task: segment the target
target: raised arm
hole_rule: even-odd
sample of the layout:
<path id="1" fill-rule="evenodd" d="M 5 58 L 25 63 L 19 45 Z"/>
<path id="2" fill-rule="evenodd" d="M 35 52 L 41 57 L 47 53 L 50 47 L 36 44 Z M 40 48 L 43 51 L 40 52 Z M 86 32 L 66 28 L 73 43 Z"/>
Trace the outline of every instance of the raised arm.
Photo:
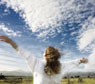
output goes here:
<path id="1" fill-rule="evenodd" d="M 74 60 L 67 62 L 63 62 L 62 65 L 63 76 L 65 74 L 63 73 L 67 73 L 73 69 L 77 67 L 81 64 L 87 64 L 88 63 L 88 59 L 84 58 L 80 59 Z"/>
<path id="2" fill-rule="evenodd" d="M 0 41 L 2 41 L 10 44 L 17 52 L 18 50 L 17 51 L 18 48 L 18 47 L 16 43 L 8 37 L 6 36 L 0 36 Z"/>
<path id="3" fill-rule="evenodd" d="M 19 54 L 27 59 L 30 55 L 30 53 L 29 53 L 24 50 L 20 48 L 19 47 L 13 40 L 6 36 L 0 36 L 0 41 L 6 42 L 7 43 L 11 45 L 17 52 Z"/>
<path id="4" fill-rule="evenodd" d="M 85 64 L 88 63 L 88 59 L 84 58 L 80 58 L 82 59 L 73 60 L 69 62 L 65 62 L 62 64 L 66 65 L 64 66 L 70 68 L 71 66 L 71 68 L 76 67 L 81 64 Z M 69 66 L 70 67 L 68 67 L 68 66 Z"/>
<path id="5" fill-rule="evenodd" d="M 27 62 L 31 69 L 32 73 L 33 73 L 35 66 L 36 66 L 42 61 L 38 61 L 40 60 L 38 59 L 30 54 L 30 53 L 21 48 L 18 47 L 18 46 L 13 40 L 6 36 L 0 36 L 0 41 L 2 41 L 10 44 L 17 52 L 19 54 L 24 57 L 27 61 Z"/>

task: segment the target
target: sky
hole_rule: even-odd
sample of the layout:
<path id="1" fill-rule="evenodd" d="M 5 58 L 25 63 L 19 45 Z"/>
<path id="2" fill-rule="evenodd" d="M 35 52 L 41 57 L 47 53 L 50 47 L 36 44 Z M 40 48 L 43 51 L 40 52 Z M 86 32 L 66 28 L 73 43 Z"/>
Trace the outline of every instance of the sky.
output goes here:
<path id="1" fill-rule="evenodd" d="M 95 66 L 94 60 L 95 61 L 95 35 L 95 0 L 0 0 L 0 35 L 5 35 L 9 37 L 18 44 L 18 46 L 22 48 L 27 52 L 31 53 L 32 56 L 36 56 L 40 59 L 42 59 L 44 51 L 48 46 L 52 46 L 59 49 L 63 54 L 62 55 L 62 61 L 71 61 L 77 59 L 83 58 L 84 57 L 88 58 L 89 62 L 88 64 L 84 65 L 83 69 L 81 70 L 87 71 L 95 71 L 94 65 Z M 24 56 L 20 56 L 9 44 L 2 42 L 0 42 L 0 71 L 8 71 L 21 70 L 26 71 L 31 70 L 23 57 Z M 81 68 L 81 67 L 76 69 L 78 70 L 82 69 Z"/>

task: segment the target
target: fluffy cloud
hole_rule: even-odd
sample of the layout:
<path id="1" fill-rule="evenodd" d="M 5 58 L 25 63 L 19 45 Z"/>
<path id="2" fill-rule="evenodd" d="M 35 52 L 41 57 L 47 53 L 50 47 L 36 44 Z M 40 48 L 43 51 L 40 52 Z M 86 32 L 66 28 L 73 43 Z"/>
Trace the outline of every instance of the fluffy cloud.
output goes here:
<path id="1" fill-rule="evenodd" d="M 14 52 L 10 45 L 6 44 L 7 43 L 0 42 L 0 68 L 1 66 L 0 71 L 7 71 L 5 70 L 10 71 L 17 70 L 21 70 L 28 71 L 27 65 L 25 61 L 22 57 L 17 54 L 15 53 L 17 52 Z M 27 67 L 27 70 L 26 69 Z"/>
<path id="2" fill-rule="evenodd" d="M 92 17 L 88 18 L 88 19 L 85 23 L 84 25 L 83 23 L 82 30 L 80 32 L 80 37 L 78 43 L 79 49 L 81 50 L 85 50 L 91 53 L 88 58 L 89 63 L 85 66 L 85 69 L 88 70 L 92 71 L 93 69 L 95 72 L 95 66 L 94 68 L 95 64 L 95 18 L 93 17 Z"/>
<path id="3" fill-rule="evenodd" d="M 67 24 L 67 21 L 65 20 L 69 20 L 68 23 L 71 24 L 74 22 L 78 23 L 82 21 L 80 20 L 85 17 L 85 14 L 80 14 L 81 9 L 82 10 L 85 11 L 87 9 L 88 3 L 94 3 L 94 0 L 89 0 L 91 1 L 87 0 L 86 1 L 84 0 L 67 0 L 69 1 L 65 0 L 1 0 L 2 3 L 6 3 L 7 7 L 11 7 L 15 11 L 25 20 L 26 24 L 28 24 L 33 33 L 38 32 L 40 33 L 37 33 L 38 38 L 39 37 L 43 37 L 41 38 L 48 36 L 53 36 L 57 34 L 55 33 L 59 33 L 60 29 L 61 26 Z M 93 7 L 91 10 L 93 11 Z M 51 32 L 53 33 L 50 33 Z"/>
<path id="4" fill-rule="evenodd" d="M 93 29 L 89 29 L 82 34 L 82 38 L 80 38 L 79 43 L 79 48 L 82 49 L 83 49 L 89 45 L 91 45 L 92 41 L 93 42 L 95 43 L 95 28 Z"/>
<path id="5" fill-rule="evenodd" d="M 94 44 L 95 42 L 95 18 L 93 17 L 92 19 L 91 17 L 89 18 L 88 19 L 85 23 L 85 25 L 83 22 L 82 30 L 80 30 L 80 34 L 79 38 L 80 38 L 78 42 L 78 45 L 80 50 L 85 49 L 88 45 L 89 47 L 94 48 L 92 47 L 91 47 L 91 43 Z M 90 46 L 89 46 L 89 45 L 90 45 Z"/>
<path id="6" fill-rule="evenodd" d="M 43 28 L 47 29 L 49 27 L 53 27 L 53 28 L 60 25 L 62 23 L 58 22 L 62 20 L 61 10 L 60 12 L 61 7 L 60 9 L 60 4 L 58 3 L 61 3 L 57 1 L 59 0 L 54 1 L 56 0 L 39 0 L 41 1 L 37 0 L 33 0 L 35 1 L 29 0 L 14 0 L 16 1 L 10 0 L 2 0 L 2 2 L 6 2 L 7 3 L 7 7 L 11 7 L 17 12 L 19 12 L 20 16 L 24 18 L 26 23 L 29 24 L 29 25 L 33 32 L 39 31 L 39 27 L 41 29 L 45 29 Z"/>
<path id="7" fill-rule="evenodd" d="M 15 36 L 20 36 L 20 32 L 16 32 L 11 29 L 10 29 L 3 24 L 0 24 L 0 30 L 2 30 L 5 34 Z"/>
<path id="8" fill-rule="evenodd" d="M 94 48 L 88 58 L 89 62 L 89 63 L 85 65 L 85 70 L 94 71 L 95 71 L 95 66 L 94 68 L 95 64 L 95 48 Z"/>

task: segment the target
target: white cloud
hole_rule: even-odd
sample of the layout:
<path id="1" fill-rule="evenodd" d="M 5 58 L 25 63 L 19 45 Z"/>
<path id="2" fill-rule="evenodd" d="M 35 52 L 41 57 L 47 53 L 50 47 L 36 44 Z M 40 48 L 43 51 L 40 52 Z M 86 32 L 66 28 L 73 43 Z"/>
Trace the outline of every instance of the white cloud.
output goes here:
<path id="1" fill-rule="evenodd" d="M 89 9 L 88 5 L 89 7 L 89 4 L 92 4 L 92 6 L 95 6 L 95 0 L 0 0 L 3 2 L 1 3 L 6 3 L 7 7 L 11 7 L 15 11 L 22 17 L 29 26 L 33 33 L 38 32 L 37 35 L 38 38 L 42 38 L 50 36 L 55 36 L 59 31 L 59 33 L 62 32 L 61 27 L 61 25 L 64 25 L 67 24 L 67 19 L 70 27 L 71 25 L 72 27 L 72 23 L 80 23 L 82 18 L 83 18 L 89 14 L 90 13 L 94 14 L 92 13 L 95 11 L 95 7 L 91 7 L 91 5 Z M 82 24 L 82 29 L 84 29 L 80 31 L 82 31 L 79 39 L 78 44 L 80 50 L 85 49 L 89 46 L 92 48 L 91 46 L 95 46 L 91 43 L 95 40 L 94 36 L 95 26 L 95 20 L 92 18 L 90 16 L 86 22 Z M 4 26 L 4 28 L 1 28 L 5 33 L 13 35 L 17 35 L 13 30 L 9 29 Z M 83 12 L 89 10 L 91 11 L 86 12 L 81 14 L 80 12 L 82 11 Z M 72 33 L 73 36 L 76 33 Z M 63 20 L 63 24 L 62 23 Z M 93 48 L 94 50 L 94 47 Z"/>
<path id="2" fill-rule="evenodd" d="M 0 71 L 11 71 L 20 69 L 20 70 L 27 71 L 29 70 L 27 67 L 28 67 L 25 61 L 22 57 L 17 54 L 16 55 L 16 51 L 15 53 L 14 50 L 10 47 L 8 47 L 10 46 L 4 43 L 4 46 L 2 42 L 0 42 Z M 26 69 L 26 68 L 28 69 L 26 70 Z"/>
<path id="3" fill-rule="evenodd" d="M 95 72 L 95 66 L 94 68 L 95 64 L 95 18 L 93 17 L 91 17 L 89 18 L 88 19 L 85 23 L 81 24 L 84 25 L 82 27 L 82 31 L 81 29 L 80 34 L 78 42 L 78 46 L 79 50 L 84 50 L 91 53 L 88 58 L 88 62 L 89 61 L 87 65 L 86 63 L 85 70 L 88 70 L 93 71 L 94 70 Z"/>
<path id="4" fill-rule="evenodd" d="M 81 18 L 85 17 L 85 14 L 80 14 L 81 9 L 82 10 L 86 10 L 87 8 L 88 3 L 94 3 L 94 0 L 90 0 L 90 1 L 88 0 L 84 1 L 76 0 L 78 1 L 74 0 L 0 0 L 3 2 L 1 3 L 6 3 L 7 7 L 11 7 L 13 9 L 23 18 L 24 18 L 25 22 L 29 25 L 31 30 L 35 33 L 36 32 L 40 32 L 36 34 L 38 35 L 36 36 L 41 37 L 42 35 L 42 38 L 49 35 L 53 36 L 60 31 L 60 26 L 68 23 L 66 21 L 67 19 L 71 20 L 68 22 L 71 24 L 74 22 L 79 23 Z M 62 24 L 62 22 L 63 20 L 64 24 Z M 41 32 L 42 30 L 46 32 Z M 52 34 L 49 32 L 53 32 Z M 51 29 L 51 30 L 48 29 L 52 28 Z M 58 31 L 55 31 L 56 30 Z"/>
<path id="5" fill-rule="evenodd" d="M 85 46 L 86 48 L 89 44 L 90 46 L 92 42 L 95 43 L 95 29 L 89 29 L 83 33 L 82 36 L 82 37 L 79 42 L 79 48 L 81 49 L 85 49 Z"/>
<path id="6" fill-rule="evenodd" d="M 59 43 L 62 45 L 60 46 L 64 46 L 64 42 Z"/>
<path id="7" fill-rule="evenodd" d="M 7 6 L 10 7 L 11 7 L 17 12 L 19 12 L 21 9 L 24 13 L 22 14 L 20 11 L 21 18 L 22 16 L 25 20 L 28 25 L 29 23 L 29 25 L 33 32 L 35 32 L 39 30 L 39 28 L 43 29 L 46 28 L 46 29 L 51 26 L 51 27 L 55 27 L 60 25 L 61 23 L 58 21 L 62 20 L 62 17 L 59 4 L 58 0 L 54 1 L 56 0 L 39 0 L 41 1 L 37 0 L 32 0 L 34 1 L 30 0 L 14 0 L 16 1 L 10 0 L 2 0 L 2 2 L 7 2 Z"/>
<path id="8" fill-rule="evenodd" d="M 20 36 L 20 32 L 16 32 L 11 29 L 10 29 L 3 24 L 0 24 L 0 30 L 2 30 L 5 34 L 15 36 Z"/>
<path id="9" fill-rule="evenodd" d="M 95 71 L 95 47 L 88 58 L 89 63 L 85 65 L 85 70 L 94 71 Z"/>
<path id="10" fill-rule="evenodd" d="M 77 34 L 77 31 L 73 31 L 71 34 L 71 36 L 73 36 Z"/>
<path id="11" fill-rule="evenodd" d="M 92 43 L 92 42 L 95 43 L 95 18 L 92 18 L 88 19 L 85 23 L 85 25 L 83 22 L 82 31 L 81 29 L 80 34 L 79 38 L 80 38 L 78 42 L 78 45 L 80 50 L 84 49 Z M 91 48 L 92 48 L 92 47 L 91 46 Z"/>
<path id="12" fill-rule="evenodd" d="M 10 71 L 20 70 L 19 69 L 19 68 L 15 66 L 9 66 L 11 65 L 8 66 L 7 64 L 7 66 L 3 64 L 1 65 L 0 66 L 0 71 L 7 71 L 5 70 Z"/>
<path id="13" fill-rule="evenodd" d="M 76 52 L 72 52 L 74 51 L 72 50 L 65 49 L 63 52 L 63 57 L 62 55 L 63 62 L 64 60 L 67 61 L 68 60 L 69 61 L 77 59 L 79 59 L 83 56 L 81 54 L 79 57 L 79 54 L 78 56 Z"/>

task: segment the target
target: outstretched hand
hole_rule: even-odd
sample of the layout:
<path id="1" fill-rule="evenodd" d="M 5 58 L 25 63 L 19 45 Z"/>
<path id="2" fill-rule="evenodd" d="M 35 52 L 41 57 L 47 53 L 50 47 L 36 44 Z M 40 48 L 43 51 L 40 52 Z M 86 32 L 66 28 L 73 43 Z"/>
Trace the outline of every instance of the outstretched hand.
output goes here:
<path id="1" fill-rule="evenodd" d="M 2 41 L 10 44 L 13 48 L 17 50 L 18 47 L 15 42 L 8 37 L 6 36 L 1 35 L 0 37 L 0 41 Z"/>
<path id="2" fill-rule="evenodd" d="M 12 41 L 9 37 L 5 36 L 0 36 L 0 41 L 3 41 L 9 43 Z"/>
<path id="3" fill-rule="evenodd" d="M 80 63 L 88 64 L 86 63 L 88 63 L 88 59 L 84 58 L 82 58 L 81 60 L 80 58 Z"/>

